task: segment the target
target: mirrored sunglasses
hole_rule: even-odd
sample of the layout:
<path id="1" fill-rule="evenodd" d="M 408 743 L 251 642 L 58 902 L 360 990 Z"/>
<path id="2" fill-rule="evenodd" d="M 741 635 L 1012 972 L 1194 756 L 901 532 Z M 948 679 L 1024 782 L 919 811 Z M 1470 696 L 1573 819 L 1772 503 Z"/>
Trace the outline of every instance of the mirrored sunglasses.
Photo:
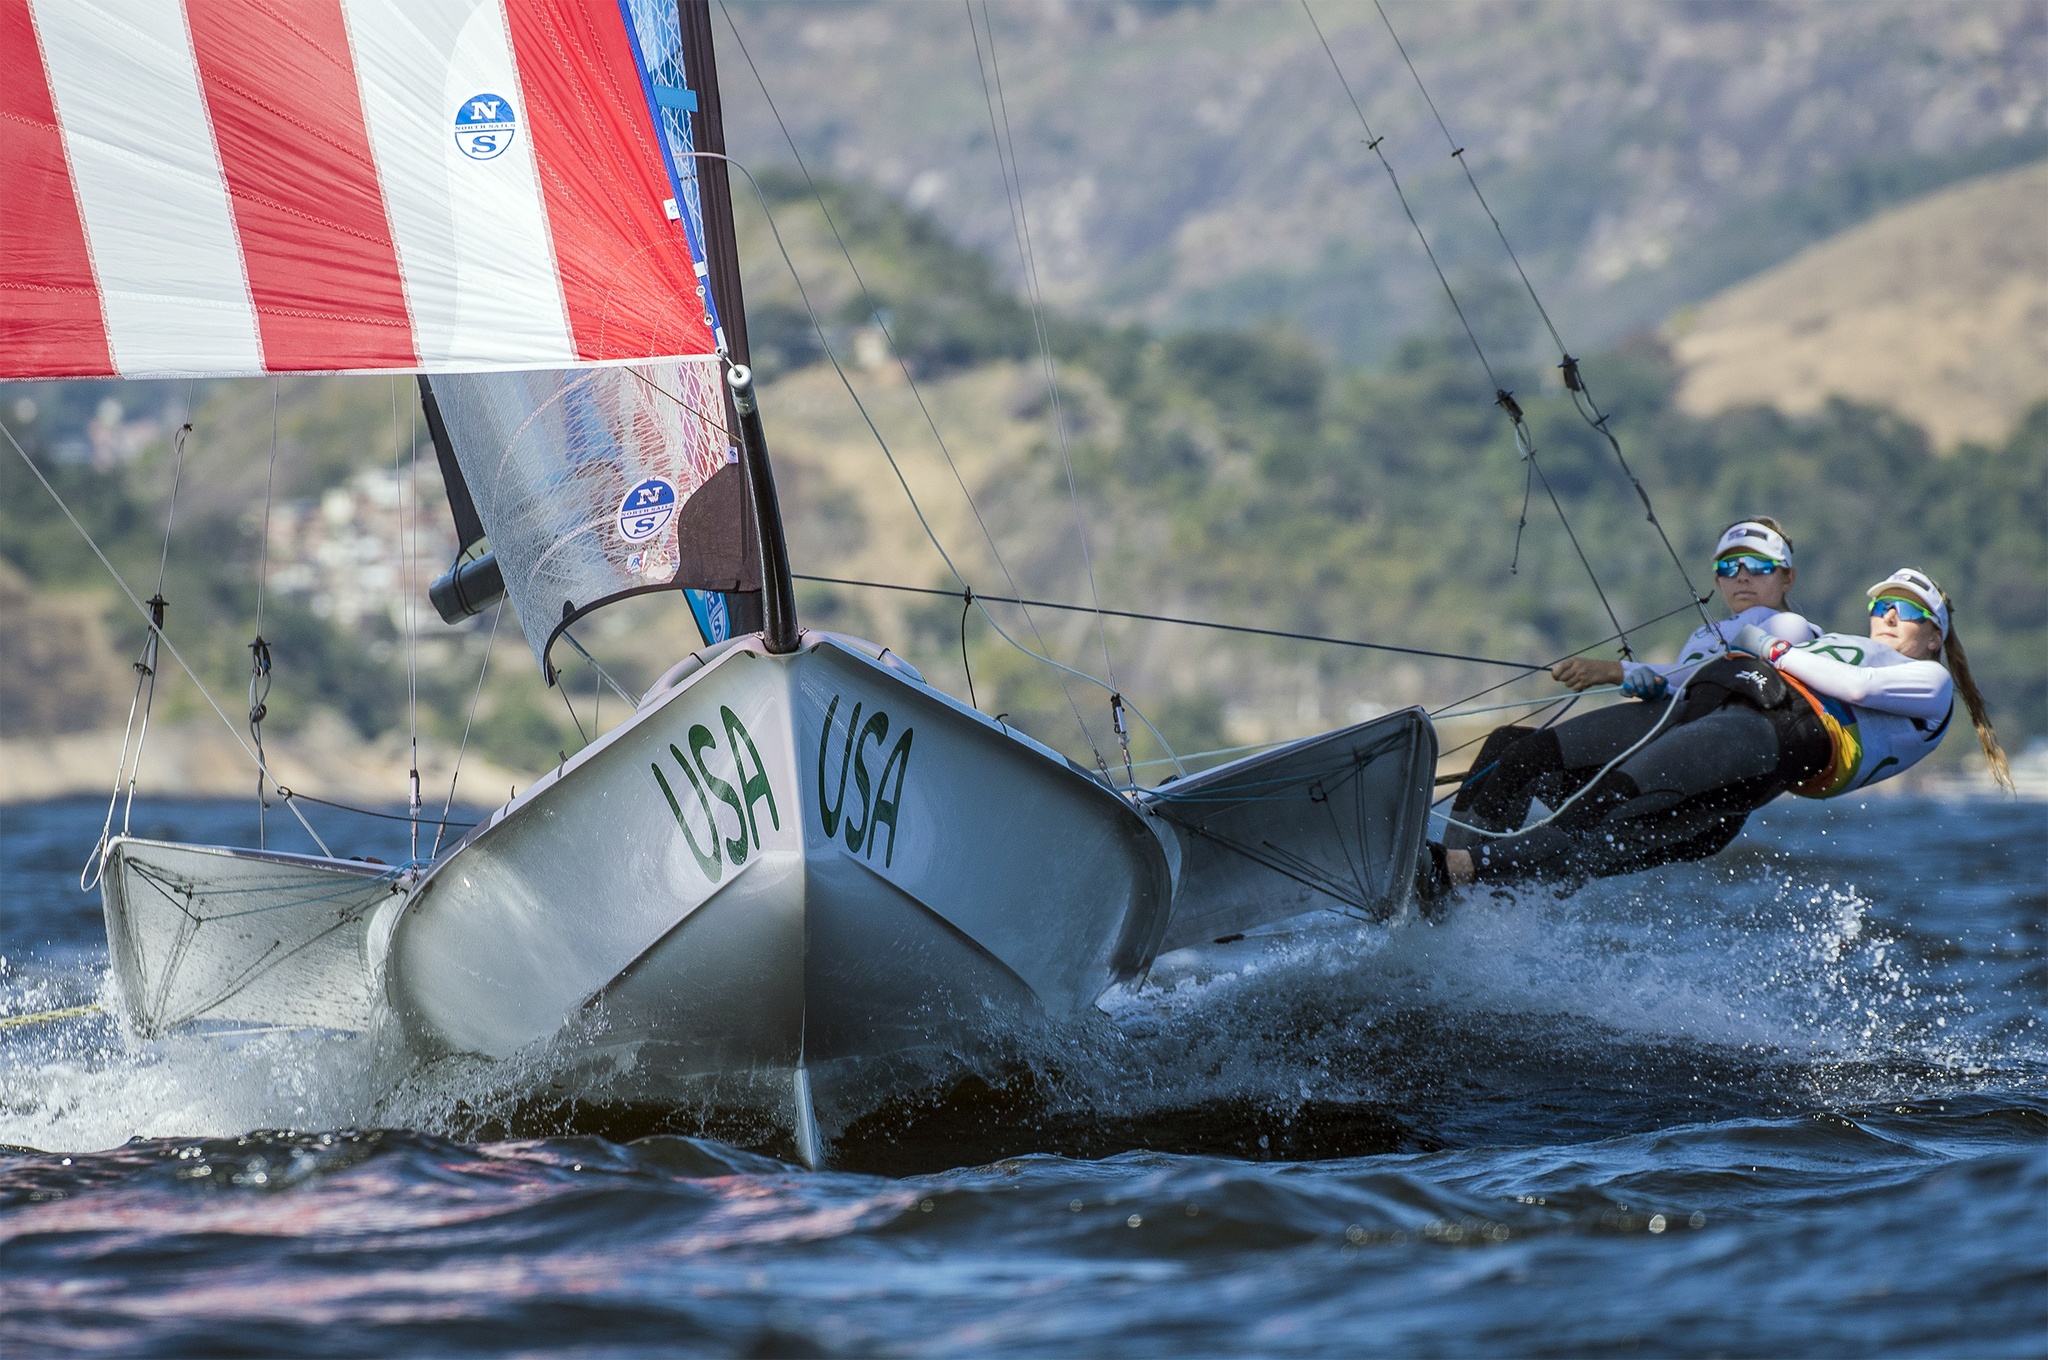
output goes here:
<path id="1" fill-rule="evenodd" d="M 1747 554 L 1733 554 L 1717 559 L 1714 566 L 1715 574 L 1722 578 L 1732 578 L 1745 569 L 1753 576 L 1768 576 L 1782 569 L 1784 565 L 1768 558 Z"/>
<path id="2" fill-rule="evenodd" d="M 1903 622 L 1936 621 L 1936 615 L 1917 602 L 1896 597 L 1887 596 L 1872 600 L 1869 612 L 1872 617 L 1878 617 L 1886 613 L 1894 613 Z"/>

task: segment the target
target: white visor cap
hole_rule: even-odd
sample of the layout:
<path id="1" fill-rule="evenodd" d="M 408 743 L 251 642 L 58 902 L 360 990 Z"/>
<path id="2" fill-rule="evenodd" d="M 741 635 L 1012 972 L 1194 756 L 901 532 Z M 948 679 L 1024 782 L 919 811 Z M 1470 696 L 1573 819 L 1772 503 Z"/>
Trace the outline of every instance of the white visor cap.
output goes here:
<path id="1" fill-rule="evenodd" d="M 1885 596 L 1903 596 L 1917 601 L 1933 614 L 1944 638 L 1950 634 L 1950 615 L 1940 590 L 1928 576 L 1916 569 L 1902 568 L 1868 589 L 1867 597 L 1873 601 Z"/>
<path id="2" fill-rule="evenodd" d="M 1747 552 L 1766 557 L 1785 566 L 1793 565 L 1793 548 L 1782 534 L 1768 526 L 1754 521 L 1745 521 L 1733 525 L 1723 533 L 1715 550 L 1715 560 L 1732 552 Z"/>

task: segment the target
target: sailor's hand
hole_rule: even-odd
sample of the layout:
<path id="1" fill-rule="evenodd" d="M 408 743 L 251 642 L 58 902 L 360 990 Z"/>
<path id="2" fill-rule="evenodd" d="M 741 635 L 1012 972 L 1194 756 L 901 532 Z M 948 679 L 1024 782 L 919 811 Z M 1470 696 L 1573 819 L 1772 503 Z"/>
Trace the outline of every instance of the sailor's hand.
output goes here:
<path id="1" fill-rule="evenodd" d="M 1660 697 L 1668 692 L 1668 684 L 1665 677 L 1645 664 L 1623 665 L 1624 677 L 1621 691 L 1637 699 L 1649 700 Z"/>
<path id="2" fill-rule="evenodd" d="M 1551 677 L 1575 691 L 1582 691 L 1597 685 L 1618 685 L 1624 677 L 1621 662 L 1581 658 L 1573 658 L 1559 663 L 1551 668 Z"/>
<path id="3" fill-rule="evenodd" d="M 1786 640 L 1777 637 L 1755 624 L 1743 624 L 1730 643 L 1732 651 L 1744 653 L 1773 663 L 1792 647 Z"/>

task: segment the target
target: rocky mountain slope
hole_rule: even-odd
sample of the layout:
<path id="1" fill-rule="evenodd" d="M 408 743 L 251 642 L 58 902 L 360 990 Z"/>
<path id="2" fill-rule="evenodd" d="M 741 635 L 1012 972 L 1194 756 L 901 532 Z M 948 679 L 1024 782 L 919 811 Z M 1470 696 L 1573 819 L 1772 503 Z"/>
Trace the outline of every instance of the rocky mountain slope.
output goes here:
<path id="1" fill-rule="evenodd" d="M 1789 413 L 1812 413 L 1834 395 L 1890 407 L 1924 427 L 1940 448 L 1965 440 L 2002 441 L 2026 409 L 2048 395 L 2048 161 L 1941 191 L 1805 250 L 1791 260 L 1680 314 L 1667 329 L 1685 377 L 1678 398 L 1686 410 L 1705 415 L 1746 404 L 1767 404 Z"/>
<path id="2" fill-rule="evenodd" d="M 1017 280 L 1019 253 L 991 127 L 1012 132 L 1036 260 L 1049 297 L 1070 309 L 1158 324 L 1238 326 L 1277 316 L 1303 328 L 1349 359 L 1375 359 L 1433 317 L 1437 287 L 1301 6 L 1291 0 L 1134 4 L 1085 2 L 990 5 L 978 55 L 966 5 L 733 3 L 730 13 L 783 119 L 815 169 L 874 185 L 931 214 Z M 1613 3 L 1389 4 L 1385 6 L 1451 128 L 1575 347 L 1608 344 L 1891 204 L 1958 177 L 2048 155 L 2048 7 L 2036 0 L 1985 0 L 1967 5 Z M 1506 263 L 1373 6 L 1321 0 L 1314 12 L 1454 278 L 1501 279 Z M 734 152 L 758 167 L 789 163 L 781 131 L 722 20 L 725 91 Z M 1527 334 L 1519 319 L 1504 322 L 1503 346 Z"/>

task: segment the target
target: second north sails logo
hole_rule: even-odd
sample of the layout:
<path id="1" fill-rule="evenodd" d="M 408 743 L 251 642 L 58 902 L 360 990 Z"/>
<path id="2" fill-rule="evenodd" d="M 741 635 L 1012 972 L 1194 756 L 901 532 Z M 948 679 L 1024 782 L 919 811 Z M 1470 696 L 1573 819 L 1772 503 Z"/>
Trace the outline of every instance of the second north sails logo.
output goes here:
<path id="1" fill-rule="evenodd" d="M 516 129 L 516 116 L 510 101 L 499 95 L 486 92 L 465 99 L 456 112 L 454 126 L 456 144 L 465 156 L 475 160 L 494 159 L 510 146 Z"/>
<path id="2" fill-rule="evenodd" d="M 678 508 L 678 494 L 674 484 L 662 477 L 650 477 L 637 484 L 624 496 L 617 513 L 617 522 L 620 533 L 628 542 L 639 543 L 652 538 L 666 528 Z"/>

